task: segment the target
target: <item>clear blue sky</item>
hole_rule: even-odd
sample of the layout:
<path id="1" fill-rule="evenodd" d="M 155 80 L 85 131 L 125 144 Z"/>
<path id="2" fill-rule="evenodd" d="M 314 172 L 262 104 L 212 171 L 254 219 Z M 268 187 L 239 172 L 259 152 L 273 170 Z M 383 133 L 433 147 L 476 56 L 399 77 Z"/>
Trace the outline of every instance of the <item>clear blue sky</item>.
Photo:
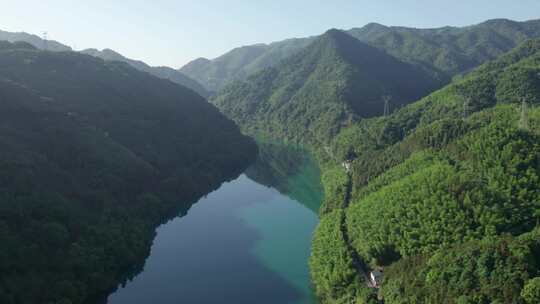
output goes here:
<path id="1" fill-rule="evenodd" d="M 168 65 L 176 68 L 198 57 L 214 58 L 235 47 L 262 42 L 266 43 L 293 37 L 301 37 L 319 34 L 330 28 L 348 29 L 354 27 L 360 27 L 370 22 L 417 27 L 437 27 L 447 25 L 459 26 L 475 24 L 491 18 L 505 18 L 517 20 L 540 19 L 540 0 L 322 0 L 116 0 L 30 0 L 24 1 L 0 0 L 2 11 L 0 29 L 10 31 L 24 31 L 37 34 L 47 30 L 50 38 L 80 49 L 87 48 L 111 48 L 131 58 L 143 60 L 153 65 Z"/>

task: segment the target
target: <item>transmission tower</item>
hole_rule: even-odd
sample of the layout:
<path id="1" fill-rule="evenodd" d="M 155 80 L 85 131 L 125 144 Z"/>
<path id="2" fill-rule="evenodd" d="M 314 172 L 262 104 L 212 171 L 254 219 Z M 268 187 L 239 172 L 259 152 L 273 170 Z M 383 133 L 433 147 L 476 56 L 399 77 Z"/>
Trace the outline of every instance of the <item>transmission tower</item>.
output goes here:
<path id="1" fill-rule="evenodd" d="M 48 34 L 45 30 L 42 34 L 43 46 L 43 50 L 47 51 L 48 49 Z"/>
<path id="2" fill-rule="evenodd" d="M 390 101 L 392 100 L 392 96 L 386 95 L 387 96 L 383 96 L 384 103 L 384 107 L 383 116 L 387 117 L 390 113 Z"/>
<path id="3" fill-rule="evenodd" d="M 522 100 L 521 110 L 521 114 L 519 123 L 519 127 L 520 129 L 528 131 L 529 129 L 528 107 L 528 104 L 525 97 Z"/>
<path id="4" fill-rule="evenodd" d="M 463 109 L 463 114 L 462 112 L 463 119 L 465 119 L 469 116 L 470 112 L 470 107 L 471 101 L 470 97 L 466 97 L 464 98 Z"/>

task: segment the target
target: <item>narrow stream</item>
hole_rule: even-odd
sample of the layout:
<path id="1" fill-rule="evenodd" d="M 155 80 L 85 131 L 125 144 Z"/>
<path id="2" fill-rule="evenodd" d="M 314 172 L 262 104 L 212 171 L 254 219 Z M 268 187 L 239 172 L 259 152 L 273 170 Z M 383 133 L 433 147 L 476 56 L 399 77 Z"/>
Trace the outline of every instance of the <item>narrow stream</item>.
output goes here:
<path id="1" fill-rule="evenodd" d="M 309 304 L 316 303 L 311 287 L 308 264 L 312 234 L 318 222 L 317 213 L 322 197 L 318 168 L 304 151 L 273 144 L 263 144 L 258 161 L 236 180 L 225 184 L 196 203 L 185 216 L 177 218 L 158 228 L 156 238 L 142 272 L 131 281 L 108 297 L 108 304 L 120 304 L 235 303 Z"/>

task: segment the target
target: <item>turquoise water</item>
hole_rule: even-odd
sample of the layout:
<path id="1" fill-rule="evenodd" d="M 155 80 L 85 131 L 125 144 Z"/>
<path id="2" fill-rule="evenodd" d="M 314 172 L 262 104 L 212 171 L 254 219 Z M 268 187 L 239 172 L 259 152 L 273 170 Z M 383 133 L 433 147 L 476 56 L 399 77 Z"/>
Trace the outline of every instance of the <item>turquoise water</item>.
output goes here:
<path id="1" fill-rule="evenodd" d="M 175 219 L 157 229 L 157 235 L 143 271 L 131 281 L 108 297 L 108 304 L 118 304 L 157 303 L 161 304 L 186 303 L 291 303 L 305 304 L 316 303 L 310 283 L 308 264 L 312 234 L 318 222 L 316 211 L 322 196 L 317 169 L 308 158 L 298 156 L 291 167 L 291 158 L 282 163 L 279 157 L 270 162 L 260 160 L 242 176 L 231 182 L 223 184 L 220 188 L 196 203 L 184 217 Z"/>

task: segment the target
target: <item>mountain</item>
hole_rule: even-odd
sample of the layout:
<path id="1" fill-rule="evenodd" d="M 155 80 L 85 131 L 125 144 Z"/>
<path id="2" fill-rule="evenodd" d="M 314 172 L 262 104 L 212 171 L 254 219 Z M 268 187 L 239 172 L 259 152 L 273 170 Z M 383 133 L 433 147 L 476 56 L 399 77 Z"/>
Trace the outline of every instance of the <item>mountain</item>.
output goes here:
<path id="1" fill-rule="evenodd" d="M 129 59 L 114 51 L 109 49 L 105 49 L 101 51 L 94 49 L 87 49 L 80 52 L 89 55 L 103 59 L 107 61 L 118 61 L 127 63 L 137 69 L 151 74 L 160 78 L 166 79 L 189 88 L 206 98 L 209 97 L 209 93 L 201 84 L 180 72 L 174 69 L 167 67 L 152 67 L 141 61 Z"/>
<path id="2" fill-rule="evenodd" d="M 408 303 L 538 303 L 538 297 L 531 291 L 539 286 L 540 264 L 540 234 L 537 228 L 540 217 L 540 192 L 538 186 L 540 172 L 540 39 L 526 41 L 507 54 L 485 64 L 441 89 L 385 117 L 377 117 L 360 121 L 342 130 L 334 139 L 328 153 L 319 147 L 319 159 L 325 159 L 322 176 L 325 192 L 321 223 L 314 236 L 310 265 L 317 292 L 323 303 L 345 303 L 354 300 L 359 303 L 376 303 L 379 297 L 387 304 Z M 383 268 L 384 277 L 379 290 L 369 287 L 367 276 L 370 270 Z M 345 160 L 350 162 L 350 171 L 344 170 L 341 163 Z"/>
<path id="3" fill-rule="evenodd" d="M 23 32 L 18 32 L 18 33 L 2 31 L 0 29 L 0 41 L 7 41 L 12 42 L 21 41 L 29 43 L 37 48 L 41 49 L 45 48 L 50 51 L 72 51 L 71 47 L 65 45 L 53 40 L 45 40 L 35 35 L 30 34 Z"/>
<path id="4" fill-rule="evenodd" d="M 213 60 L 202 58 L 197 59 L 185 65 L 180 71 L 198 81 L 211 91 L 218 92 L 227 85 L 236 80 L 243 80 L 248 76 L 261 70 L 267 67 L 273 66 L 282 60 L 298 52 L 311 43 L 314 39 L 291 39 L 270 44 L 259 44 L 237 48 Z"/>
<path id="5" fill-rule="evenodd" d="M 166 79 L 189 88 L 206 98 L 211 94 L 200 84 L 196 81 L 176 70 L 168 67 L 152 67 L 141 61 L 133 60 L 125 57 L 120 54 L 109 49 L 105 49 L 101 51 L 94 49 L 87 49 L 80 52 L 82 53 L 110 61 L 119 61 L 128 63 L 139 70 L 147 72 L 160 78 Z M 28 34 L 23 32 L 19 33 L 0 31 L 0 41 L 8 41 L 12 42 L 21 41 L 29 43 L 39 49 L 47 49 L 48 51 L 63 52 L 72 51 L 71 47 L 62 44 L 56 41 L 49 40 L 45 40 L 35 35 Z"/>
<path id="6" fill-rule="evenodd" d="M 24 42 L 0 42 L 0 146 L 0 167 L 3 173 L 0 181 L 0 241 L 3 245 L 0 254 L 0 303 L 88 303 L 114 289 L 137 273 L 149 253 L 156 227 L 169 219 L 187 211 L 197 199 L 219 186 L 224 181 L 236 177 L 255 159 L 256 147 L 252 140 L 242 135 L 237 126 L 195 92 L 174 83 L 137 70 L 125 63 L 105 60 L 74 52 L 43 52 Z"/>
<path id="7" fill-rule="evenodd" d="M 412 65 L 402 62 L 373 47 L 367 45 L 340 30 L 330 30 L 299 53 L 287 59 L 277 66 L 265 69 L 243 81 L 236 82 L 225 89 L 212 101 L 220 110 L 239 124 L 243 130 L 251 134 L 264 135 L 282 139 L 303 140 L 317 139 L 325 141 L 333 136 L 343 127 L 362 117 L 370 117 L 383 114 L 385 96 L 392 96 L 391 106 L 395 108 L 413 101 L 427 94 L 440 86 L 440 81 L 425 71 Z"/>
<path id="8" fill-rule="evenodd" d="M 418 29 L 402 27 L 389 27 L 375 23 L 369 24 L 362 28 L 350 29 L 348 33 L 360 40 L 386 51 L 390 54 L 403 60 L 433 68 L 444 73 L 450 77 L 465 72 L 478 66 L 507 52 L 526 40 L 531 38 L 540 37 L 540 20 L 521 22 L 502 19 L 497 19 L 484 22 L 477 25 L 459 28 L 455 27 L 446 27 L 434 29 Z"/>
<path id="9" fill-rule="evenodd" d="M 421 29 L 402 27 L 391 27 L 373 23 L 367 25 L 361 28 L 354 28 L 345 32 L 366 43 L 376 47 L 404 61 L 420 65 L 429 70 L 434 70 L 444 75 L 449 79 L 454 76 L 467 71 L 510 50 L 526 40 L 532 38 L 540 37 L 540 20 L 519 22 L 502 19 L 495 19 L 476 25 L 464 27 L 445 27 L 433 29 Z M 261 44 L 239 48 L 213 60 L 204 59 L 200 58 L 181 68 L 182 72 L 198 81 L 210 90 L 217 92 L 235 80 L 243 80 L 247 77 L 267 67 L 275 66 L 285 59 L 297 53 L 314 41 L 318 37 L 310 37 L 286 40 L 267 45 Z"/>

